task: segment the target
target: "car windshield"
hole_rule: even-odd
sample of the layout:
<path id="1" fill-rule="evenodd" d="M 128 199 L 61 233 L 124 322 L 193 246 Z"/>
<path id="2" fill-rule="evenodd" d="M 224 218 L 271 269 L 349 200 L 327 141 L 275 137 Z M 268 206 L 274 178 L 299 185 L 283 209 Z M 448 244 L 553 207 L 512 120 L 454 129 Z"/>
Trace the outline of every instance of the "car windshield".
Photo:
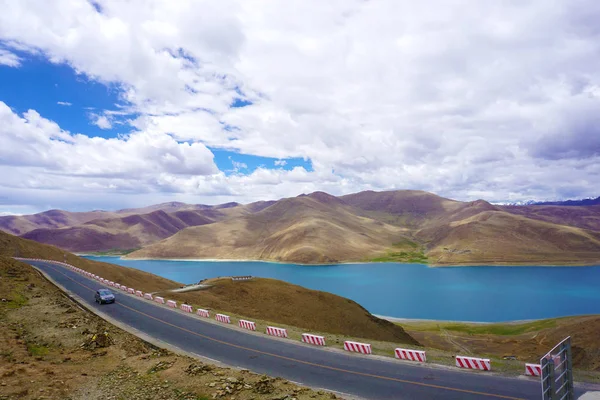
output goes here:
<path id="1" fill-rule="evenodd" d="M 113 294 L 108 290 L 98 290 L 99 294 L 103 296 L 109 295 Z"/>

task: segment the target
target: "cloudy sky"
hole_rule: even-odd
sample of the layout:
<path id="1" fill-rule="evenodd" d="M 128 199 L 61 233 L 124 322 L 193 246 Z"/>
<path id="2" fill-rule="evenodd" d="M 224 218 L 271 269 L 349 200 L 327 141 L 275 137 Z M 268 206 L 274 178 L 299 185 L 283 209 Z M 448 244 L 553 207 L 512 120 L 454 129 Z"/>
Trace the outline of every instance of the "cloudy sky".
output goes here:
<path id="1" fill-rule="evenodd" d="M 28 213 L 50 208 L 78 210 L 122 208 L 175 200 L 208 204 L 278 198 L 321 190 L 337 195 L 364 190 L 421 189 L 460 200 L 485 199 L 494 202 L 591 197 L 600 196 L 600 3 L 596 0 L 466 1 L 350 1 L 242 1 L 0 0 L 0 213 Z"/>

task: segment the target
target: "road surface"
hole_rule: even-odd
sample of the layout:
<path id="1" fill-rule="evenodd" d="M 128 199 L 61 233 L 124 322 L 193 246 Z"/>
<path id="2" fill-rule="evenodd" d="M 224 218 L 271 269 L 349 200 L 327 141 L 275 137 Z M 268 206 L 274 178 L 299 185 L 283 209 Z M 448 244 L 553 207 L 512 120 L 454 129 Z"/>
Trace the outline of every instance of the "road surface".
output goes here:
<path id="1" fill-rule="evenodd" d="M 89 308 L 97 309 L 120 323 L 128 325 L 152 337 L 189 352 L 213 359 L 232 366 L 271 376 L 277 376 L 312 387 L 325 389 L 369 399 L 454 399 L 458 400 L 481 399 L 540 399 L 541 395 L 539 379 L 520 379 L 497 376 L 484 372 L 475 372 L 414 365 L 392 359 L 388 361 L 368 356 L 334 352 L 295 343 L 291 340 L 274 340 L 266 336 L 250 334 L 208 322 L 196 317 L 172 310 L 144 299 L 119 293 L 115 304 L 99 305 L 94 302 L 94 292 L 102 285 L 98 282 L 85 277 L 67 268 L 54 264 L 36 261 L 28 261 L 68 291 L 82 298 Z"/>

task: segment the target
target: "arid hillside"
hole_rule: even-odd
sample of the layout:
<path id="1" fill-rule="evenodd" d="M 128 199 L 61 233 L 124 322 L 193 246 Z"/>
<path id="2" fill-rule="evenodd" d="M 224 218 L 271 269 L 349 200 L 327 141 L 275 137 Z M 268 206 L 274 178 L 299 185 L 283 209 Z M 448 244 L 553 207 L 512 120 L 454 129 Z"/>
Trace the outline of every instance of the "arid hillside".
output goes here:
<path id="1" fill-rule="evenodd" d="M 407 228 L 391 225 L 374 219 L 359 215 L 355 209 L 336 197 L 320 193 L 313 195 L 284 199 L 256 213 L 212 224 L 185 229 L 170 238 L 129 254 L 133 258 L 179 258 L 256 259 L 297 262 L 302 263 L 328 263 L 351 260 L 357 261 L 383 253 L 395 243 L 405 239 L 409 232 Z"/>
<path id="2" fill-rule="evenodd" d="M 214 286 L 205 290 L 181 293 L 161 293 L 169 298 L 200 307 L 229 312 L 251 318 L 266 320 L 313 331 L 355 336 L 360 338 L 394 342 L 415 345 L 420 345 L 399 326 L 374 316 L 356 302 L 330 293 L 312 290 L 299 286 L 273 279 L 255 278 L 250 281 L 234 282 L 228 278 L 212 279 L 207 283 Z"/>
<path id="3" fill-rule="evenodd" d="M 557 205 L 495 206 L 483 200 L 460 202 L 422 191 L 400 190 L 380 192 L 368 191 L 337 197 L 321 192 L 273 201 L 264 201 L 248 204 L 228 203 L 215 206 L 195 205 L 173 202 L 137 209 L 122 210 L 111 214 L 51 212 L 22 217 L 0 217 L 0 227 L 10 225 L 12 230 L 28 230 L 40 226 L 21 236 L 76 252 L 132 252 L 128 258 L 183 258 L 272 260 L 311 264 L 322 263 L 381 261 L 429 263 L 433 265 L 528 264 L 563 265 L 588 265 L 600 263 L 600 206 L 565 206 Z"/>
<path id="4" fill-rule="evenodd" d="M 132 286 L 145 291 L 150 292 L 164 290 L 179 286 L 179 283 L 138 270 L 107 263 L 93 261 L 85 259 L 64 251 L 56 247 L 21 238 L 0 231 L 0 256 L 5 257 L 42 258 L 50 260 L 63 261 L 104 277 L 111 280 Z"/>
<path id="5" fill-rule="evenodd" d="M 563 265 L 584 264 L 600 264 L 600 232 L 584 229 L 574 226 L 556 224 L 509 213 L 484 201 L 465 204 L 452 212 L 428 222 L 415 233 L 416 238 L 427 246 L 430 263 L 444 265 L 493 264 L 559 264 Z"/>
<path id="6" fill-rule="evenodd" d="M 125 252 L 140 248 L 166 238 L 187 227 L 207 224 L 248 213 L 246 207 L 256 208 L 261 206 L 256 204 L 243 206 L 233 203 L 216 206 L 194 205 L 188 205 L 184 203 L 165 203 L 159 205 L 136 209 L 121 210 L 114 213 L 99 212 L 89 213 L 66 213 L 75 216 L 64 220 L 67 225 L 56 227 L 44 227 L 31 230 L 21 235 L 21 237 L 42 243 L 54 245 L 69 251 L 82 252 Z M 33 216 L 15 217 L 9 218 L 38 218 L 40 213 Z M 89 220 L 91 213 L 97 217 Z M 86 221 L 79 224 L 79 220 Z"/>
<path id="7" fill-rule="evenodd" d="M 146 214 L 135 214 L 118 218 L 96 219 L 81 225 L 56 229 L 37 229 L 26 233 L 21 237 L 44 243 L 58 246 L 66 250 L 83 252 L 92 251 L 125 250 L 136 249 L 168 237 L 187 227 L 211 223 L 215 221 L 207 217 L 199 210 L 179 211 L 169 214 L 163 211 L 156 211 Z"/>

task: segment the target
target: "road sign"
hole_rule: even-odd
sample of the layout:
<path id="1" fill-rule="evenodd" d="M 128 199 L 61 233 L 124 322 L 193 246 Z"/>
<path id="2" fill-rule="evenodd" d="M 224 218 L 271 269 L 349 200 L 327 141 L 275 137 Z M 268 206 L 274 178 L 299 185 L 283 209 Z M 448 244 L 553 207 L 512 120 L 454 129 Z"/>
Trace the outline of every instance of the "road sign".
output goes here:
<path id="1" fill-rule="evenodd" d="M 567 337 L 540 359 L 540 363 L 542 370 L 541 378 L 542 388 L 542 400 L 574 400 L 574 392 L 572 370 L 571 338 Z"/>

